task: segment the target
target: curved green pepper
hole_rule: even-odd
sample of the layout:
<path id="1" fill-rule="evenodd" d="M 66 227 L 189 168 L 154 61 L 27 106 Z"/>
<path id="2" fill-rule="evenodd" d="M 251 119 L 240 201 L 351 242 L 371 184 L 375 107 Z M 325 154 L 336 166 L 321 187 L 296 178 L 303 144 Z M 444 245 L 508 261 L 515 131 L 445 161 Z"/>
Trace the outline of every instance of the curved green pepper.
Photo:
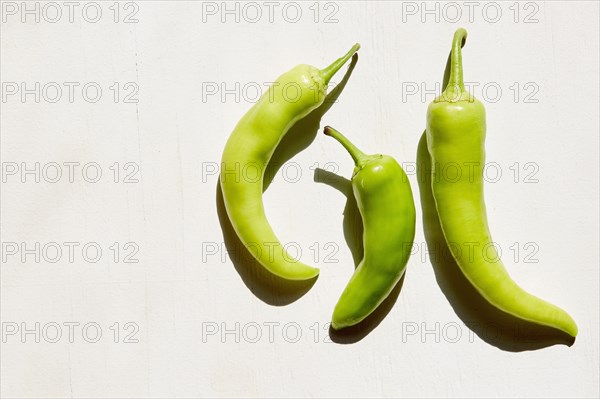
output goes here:
<path id="1" fill-rule="evenodd" d="M 360 48 L 356 43 L 348 53 L 323 70 L 307 65 L 300 65 L 280 76 L 237 124 L 226 144 L 222 157 L 220 180 L 225 207 L 232 224 L 241 241 L 264 267 L 274 274 L 289 280 L 305 280 L 313 278 L 319 274 L 319 269 L 295 261 L 285 250 L 277 238 L 266 218 L 262 199 L 264 171 L 276 148 L 291 126 L 322 104 L 326 98 L 327 85 L 332 77 L 353 55 Z"/>
<path id="2" fill-rule="evenodd" d="M 376 309 L 387 297 L 404 274 L 414 240 L 416 216 L 412 192 L 407 176 L 395 159 L 386 155 L 366 155 L 358 149 L 339 132 L 329 126 L 325 128 L 325 134 L 333 137 L 343 145 L 355 161 L 355 167 L 352 178 L 352 186 L 364 227 L 363 238 L 364 256 L 342 294 L 334 310 L 332 318 L 332 327 L 337 330 L 358 324 Z"/>
<path id="3" fill-rule="evenodd" d="M 432 168 L 431 187 L 443 234 L 452 254 L 464 275 L 483 297 L 495 307 L 518 318 L 558 329 L 574 337 L 577 335 L 577 326 L 573 319 L 562 309 L 526 292 L 511 279 L 498 255 L 489 231 L 483 190 L 483 169 L 485 165 L 485 141 L 486 123 L 484 106 L 464 88 L 463 77 L 461 47 L 466 39 L 466 30 L 460 29 L 455 32 L 452 47 L 449 81 L 443 93 L 430 104 L 427 113 L 426 140 Z M 444 169 L 458 166 L 466 168 L 452 181 L 444 177 Z M 460 247 L 467 244 L 474 246 L 475 251 L 465 251 Z"/>

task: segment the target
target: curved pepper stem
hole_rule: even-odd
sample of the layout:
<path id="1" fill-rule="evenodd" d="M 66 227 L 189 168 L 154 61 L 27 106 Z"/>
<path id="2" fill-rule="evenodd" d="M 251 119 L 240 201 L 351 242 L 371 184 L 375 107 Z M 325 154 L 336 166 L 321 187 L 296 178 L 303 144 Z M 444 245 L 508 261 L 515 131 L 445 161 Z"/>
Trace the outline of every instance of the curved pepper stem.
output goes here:
<path id="1" fill-rule="evenodd" d="M 360 150 L 341 133 L 335 129 L 327 125 L 324 129 L 324 134 L 328 136 L 332 137 L 338 141 L 349 153 L 355 162 L 356 166 L 362 166 L 367 159 L 367 155 Z"/>
<path id="2" fill-rule="evenodd" d="M 450 98 L 459 98 L 461 93 L 465 90 L 463 77 L 462 54 L 461 48 L 466 44 L 467 32 L 464 28 L 460 28 L 455 31 L 451 49 L 449 75 L 444 91 L 448 94 Z M 446 81 L 446 73 L 443 80 Z"/>
<path id="3" fill-rule="evenodd" d="M 336 60 L 332 64 L 325 68 L 320 71 L 321 76 L 324 80 L 325 84 L 328 84 L 330 80 L 333 76 L 360 48 L 360 44 L 356 43 L 344 56 Z"/>

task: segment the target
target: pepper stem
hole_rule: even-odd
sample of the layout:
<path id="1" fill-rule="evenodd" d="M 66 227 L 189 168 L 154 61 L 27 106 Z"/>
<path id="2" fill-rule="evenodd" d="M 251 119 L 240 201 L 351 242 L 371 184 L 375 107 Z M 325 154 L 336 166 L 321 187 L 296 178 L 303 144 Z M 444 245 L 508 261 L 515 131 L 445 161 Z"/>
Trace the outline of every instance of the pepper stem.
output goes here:
<path id="1" fill-rule="evenodd" d="M 352 143 L 341 133 L 335 129 L 327 125 L 324 129 L 324 134 L 328 136 L 332 137 L 338 141 L 349 153 L 357 166 L 362 166 L 366 160 L 367 155 L 360 150 Z"/>
<path id="2" fill-rule="evenodd" d="M 325 84 L 328 84 L 330 80 L 333 76 L 360 48 L 360 44 L 356 43 L 344 56 L 336 60 L 332 64 L 325 68 L 320 71 L 321 75 L 324 80 Z"/>
<path id="3" fill-rule="evenodd" d="M 463 77 L 462 54 L 462 48 L 466 42 L 467 32 L 464 28 L 458 28 L 455 33 L 452 44 L 452 48 L 450 56 L 450 61 L 449 76 L 447 84 L 444 90 L 455 94 L 459 94 L 465 90 Z"/>

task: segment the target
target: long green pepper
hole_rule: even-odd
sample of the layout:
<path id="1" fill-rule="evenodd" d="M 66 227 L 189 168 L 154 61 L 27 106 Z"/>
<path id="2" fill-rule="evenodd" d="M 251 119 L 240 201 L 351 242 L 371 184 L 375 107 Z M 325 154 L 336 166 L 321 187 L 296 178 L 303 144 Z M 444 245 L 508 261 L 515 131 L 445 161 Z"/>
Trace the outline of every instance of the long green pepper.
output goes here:
<path id="1" fill-rule="evenodd" d="M 571 316 L 562 309 L 526 292 L 511 279 L 498 255 L 489 231 L 483 190 L 483 168 L 485 164 L 485 147 L 486 123 L 484 106 L 467 91 L 464 87 L 461 48 L 466 39 L 467 31 L 458 28 L 453 39 L 448 83 L 443 93 L 430 104 L 427 113 L 426 143 L 422 140 L 419 148 L 420 158 L 428 160 L 424 167 L 432 167 L 431 188 L 442 233 L 448 245 L 451 252 L 464 275 L 483 297 L 495 307 L 518 318 L 558 329 L 574 337 L 578 334 L 577 326 Z M 469 165 L 469 173 L 463 173 L 455 180 L 446 180 L 442 172 L 448 167 L 456 165 Z M 477 250 L 467 255 L 461 251 L 460 244 L 477 243 Z M 489 251 L 484 255 L 483 248 Z"/>
<path id="2" fill-rule="evenodd" d="M 294 261 L 293 257 L 287 253 L 275 234 L 266 217 L 262 198 L 265 170 L 276 148 L 289 129 L 299 120 L 323 104 L 330 79 L 360 48 L 360 44 L 355 44 L 348 53 L 323 70 L 307 65 L 300 65 L 280 76 L 269 88 L 258 101 L 240 120 L 227 141 L 222 157 L 220 180 L 225 206 L 233 227 L 241 241 L 264 267 L 274 274 L 289 280 L 306 280 L 316 277 L 319 273 L 319 269 Z M 260 170 L 259 178 L 245 176 L 242 171 L 251 168 Z M 292 99 L 291 91 L 295 93 Z"/>

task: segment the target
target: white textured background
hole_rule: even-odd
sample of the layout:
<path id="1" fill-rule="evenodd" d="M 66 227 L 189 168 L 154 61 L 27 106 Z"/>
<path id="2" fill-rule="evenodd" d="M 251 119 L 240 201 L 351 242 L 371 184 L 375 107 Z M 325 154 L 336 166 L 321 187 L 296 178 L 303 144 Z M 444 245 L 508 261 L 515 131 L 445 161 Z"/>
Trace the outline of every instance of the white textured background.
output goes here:
<path id="1" fill-rule="evenodd" d="M 295 24 L 293 4 L 284 18 L 284 3 L 276 3 L 271 23 L 266 3 L 257 3 L 264 16 L 252 24 L 255 10 L 238 3 L 240 23 L 230 14 L 221 21 L 224 4 L 183 1 L 139 1 L 134 4 L 101 2 L 102 15 L 97 23 L 86 22 L 79 2 L 70 23 L 67 7 L 58 2 L 63 18 L 52 24 L 56 9 L 39 2 L 40 23 L 30 14 L 21 22 L 22 2 L 2 2 L 1 38 L 1 153 L 3 169 L 1 229 L 3 248 L 1 271 L 1 393 L 3 397 L 390 396 L 474 396 L 599 397 L 598 151 L 599 145 L 599 7 L 596 1 L 498 2 L 502 13 L 497 22 L 494 7 L 476 1 L 471 22 L 465 4 L 458 2 L 463 17 L 452 23 L 456 12 L 440 3 L 364 2 L 297 3 L 303 14 Z M 360 59 L 338 103 L 321 119 L 347 134 L 367 152 L 387 152 L 409 166 L 415 162 L 417 143 L 425 124 L 425 110 L 442 75 L 453 32 L 459 25 L 467 28 L 470 36 L 464 51 L 465 80 L 480 84 L 473 93 L 485 102 L 488 118 L 487 160 L 500 166 L 502 178 L 485 186 L 490 224 L 511 275 L 526 289 L 569 310 L 581 329 L 574 346 L 557 345 L 531 351 L 522 342 L 488 343 L 464 324 L 440 289 L 425 251 L 416 176 L 410 176 L 418 212 L 416 242 L 420 249 L 410 260 L 401 294 L 387 317 L 361 340 L 351 344 L 329 343 L 327 325 L 335 303 L 353 270 L 352 256 L 343 234 L 344 195 L 328 185 L 313 182 L 314 167 L 326 167 L 347 178 L 352 170 L 351 160 L 336 142 L 318 133 L 313 143 L 279 172 L 264 198 L 269 218 L 281 240 L 301 248 L 301 259 L 322 269 L 319 279 L 305 295 L 290 303 L 251 272 L 237 271 L 226 252 L 216 202 L 217 167 L 226 138 L 255 95 L 250 86 L 262 85 L 300 62 L 322 67 L 360 41 Z M 49 174 L 51 162 L 97 162 L 103 173 L 98 184 L 84 181 L 80 165 L 70 183 L 66 165 L 59 183 L 21 173 L 23 167 L 34 168 L 37 161 Z M 43 93 L 38 104 L 32 96 L 9 95 L 9 89 L 24 82 L 29 88 L 54 82 L 63 87 L 63 98 L 52 104 L 53 91 Z M 55 264 L 49 251 L 37 263 L 33 255 L 11 254 L 12 242 L 32 248 L 54 242 L 62 245 L 63 255 Z M 103 89 L 101 99 L 93 104 L 82 98 L 81 87 L 93 81 Z M 98 263 L 83 259 L 80 248 L 91 241 L 103 249 Z M 126 162 L 139 166 L 138 183 L 123 183 Z M 224 85 L 235 92 L 236 82 L 246 93 L 208 95 L 205 88 Z M 128 81 L 138 86 L 137 103 L 124 103 Z M 125 243 L 137 246 L 136 263 L 124 263 Z M 94 330 L 81 331 L 85 323 L 97 323 L 103 335 L 93 344 Z M 64 242 L 79 242 L 71 263 Z M 71 103 L 64 82 L 79 83 Z M 66 323 L 79 323 L 70 342 Z M 121 86 L 117 103 L 110 88 L 116 81 Z M 136 23 L 123 23 L 123 17 L 135 11 Z M 419 87 L 419 93 L 406 96 L 408 87 Z M 113 182 L 115 161 L 122 172 Z M 40 333 L 22 334 L 22 328 L 37 329 Z M 133 343 L 124 343 L 126 334 L 133 331 Z M 63 335 L 53 343 L 58 323 Z M 20 168 L 16 175 L 8 173 L 15 164 Z M 496 102 L 493 88 L 503 90 Z M 205 334 L 216 325 L 216 335 Z"/>

